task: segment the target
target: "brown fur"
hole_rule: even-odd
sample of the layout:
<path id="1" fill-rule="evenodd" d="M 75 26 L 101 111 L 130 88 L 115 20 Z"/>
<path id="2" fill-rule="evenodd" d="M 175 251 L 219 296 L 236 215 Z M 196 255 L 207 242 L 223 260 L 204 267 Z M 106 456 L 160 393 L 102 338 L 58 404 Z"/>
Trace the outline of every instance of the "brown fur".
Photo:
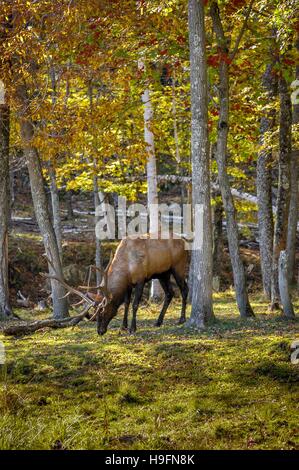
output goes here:
<path id="1" fill-rule="evenodd" d="M 98 325 L 101 331 L 105 332 L 110 321 L 116 314 L 119 306 L 123 303 L 128 293 L 135 286 L 142 286 L 151 279 L 168 277 L 166 273 L 173 274 L 175 278 L 184 281 L 188 262 L 188 253 L 185 248 L 185 242 L 181 239 L 177 239 L 171 238 L 166 240 L 159 238 L 153 238 L 147 234 L 139 237 L 129 237 L 121 241 L 117 249 L 109 269 L 107 279 L 107 286 L 111 299 L 103 313 L 98 318 Z"/>

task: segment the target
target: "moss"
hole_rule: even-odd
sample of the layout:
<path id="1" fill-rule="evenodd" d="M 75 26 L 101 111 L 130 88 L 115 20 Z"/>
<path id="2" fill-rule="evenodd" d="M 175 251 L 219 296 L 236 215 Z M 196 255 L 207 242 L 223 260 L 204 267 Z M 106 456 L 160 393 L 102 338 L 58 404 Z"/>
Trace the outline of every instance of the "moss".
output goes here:
<path id="1" fill-rule="evenodd" d="M 298 417 L 299 407 L 298 367 L 290 362 L 290 345 L 299 335 L 299 322 L 282 322 L 277 314 L 268 314 L 267 304 L 257 297 L 252 300 L 257 315 L 256 319 L 243 321 L 238 317 L 232 293 L 215 295 L 215 311 L 218 321 L 200 333 L 176 325 L 181 304 L 174 302 L 166 317 L 165 325 L 159 329 L 153 326 L 158 312 L 155 306 L 140 309 L 138 316 L 138 330 L 135 336 L 120 331 L 121 314 L 114 320 L 105 336 L 98 337 L 94 324 L 85 322 L 72 329 L 40 331 L 31 336 L 18 339 L 0 337 L 5 342 L 8 362 L 2 372 L 0 403 L 0 449 L 7 449 L 111 449 L 299 449 Z"/>

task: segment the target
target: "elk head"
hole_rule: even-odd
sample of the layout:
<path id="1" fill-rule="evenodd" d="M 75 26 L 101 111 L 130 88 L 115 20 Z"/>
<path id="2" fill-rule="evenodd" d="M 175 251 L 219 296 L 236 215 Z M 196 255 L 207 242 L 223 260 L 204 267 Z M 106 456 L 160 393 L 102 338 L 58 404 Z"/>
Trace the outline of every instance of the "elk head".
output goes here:
<path id="1" fill-rule="evenodd" d="M 116 314 L 117 310 L 114 305 L 112 296 L 108 288 L 108 273 L 113 257 L 111 253 L 109 262 L 105 270 L 93 265 L 89 267 L 88 284 L 87 286 L 80 286 L 80 288 L 88 290 L 87 296 L 92 300 L 101 307 L 97 309 L 91 319 L 91 320 L 97 318 L 97 330 L 99 335 L 102 335 L 106 333 L 108 325 L 111 320 Z M 90 287 L 90 280 L 92 269 L 100 272 L 102 279 L 101 284 L 94 287 Z M 96 290 L 96 293 L 89 292 L 91 289 Z"/>
<path id="2" fill-rule="evenodd" d="M 92 320 L 98 317 L 99 313 L 106 309 L 108 307 L 111 297 L 107 288 L 107 276 L 108 270 L 112 261 L 112 256 L 105 271 L 103 271 L 99 268 L 95 266 L 89 266 L 88 282 L 88 286 L 79 286 L 78 288 L 74 288 L 66 283 L 63 277 L 57 274 L 52 261 L 46 256 L 47 261 L 51 267 L 54 274 L 43 274 L 44 277 L 55 280 L 61 284 L 66 290 L 66 295 L 63 297 L 67 297 L 72 294 L 80 298 L 81 300 L 71 306 L 75 308 L 78 306 L 83 304 L 83 310 L 79 313 L 84 319 L 92 308 L 95 311 L 89 320 Z M 91 274 L 93 269 L 101 272 L 103 276 L 103 280 L 100 286 L 90 287 L 90 282 Z M 96 294 L 90 291 L 96 289 Z M 88 290 L 85 294 L 82 290 Z"/>

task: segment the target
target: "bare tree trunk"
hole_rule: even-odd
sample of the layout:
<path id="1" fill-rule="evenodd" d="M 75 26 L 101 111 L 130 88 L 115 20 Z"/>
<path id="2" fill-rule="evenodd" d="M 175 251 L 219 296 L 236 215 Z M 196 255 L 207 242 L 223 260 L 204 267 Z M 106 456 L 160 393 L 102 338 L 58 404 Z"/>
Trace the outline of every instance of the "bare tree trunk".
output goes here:
<path id="1" fill-rule="evenodd" d="M 209 154 L 208 126 L 207 74 L 205 29 L 203 0 L 189 0 L 188 12 L 189 26 L 190 61 L 191 101 L 191 139 L 193 206 L 195 214 L 194 231 L 194 238 L 192 256 L 193 273 L 192 280 L 192 303 L 191 316 L 188 322 L 189 327 L 203 328 L 206 324 L 214 319 L 212 300 L 212 235 Z"/>
<path id="2" fill-rule="evenodd" d="M 59 252 L 62 263 L 63 250 L 62 249 L 62 227 L 61 220 L 60 205 L 59 192 L 56 181 L 56 176 L 55 171 L 51 163 L 49 163 L 49 168 L 48 168 L 50 179 L 51 204 L 53 216 L 53 225 L 56 237 Z"/>
<path id="3" fill-rule="evenodd" d="M 98 179 L 96 175 L 95 174 L 93 181 L 94 206 L 95 208 L 95 228 L 100 219 L 101 218 L 97 215 L 99 206 L 101 205 L 104 199 L 103 195 L 100 200 L 100 198 L 98 184 Z M 97 235 L 96 230 L 95 231 L 95 265 L 99 268 L 103 267 L 102 266 L 101 255 L 101 242 Z M 101 281 L 101 276 L 100 272 L 96 269 L 96 279 L 97 285 L 99 285 Z"/>
<path id="4" fill-rule="evenodd" d="M 62 261 L 62 230 L 61 219 L 60 206 L 59 193 L 56 180 L 56 173 L 51 161 L 49 161 L 48 168 L 50 180 L 51 205 L 53 217 L 53 225 L 56 237 L 58 247 L 61 261 Z M 56 83 L 56 75 L 54 66 L 50 66 L 50 76 L 52 87 L 52 103 L 53 109 L 57 101 Z"/>
<path id="5" fill-rule="evenodd" d="M 290 199 L 290 181 L 291 177 L 290 170 L 291 146 L 291 134 L 292 116 L 290 95 L 285 78 L 281 75 L 279 79 L 280 107 L 280 118 L 279 141 L 280 149 L 278 167 L 279 171 L 278 182 L 278 191 L 275 226 L 274 231 L 273 256 L 271 287 L 271 310 L 279 307 L 278 265 L 280 252 L 286 249 L 287 243 L 288 220 Z"/>
<path id="6" fill-rule="evenodd" d="M 12 216 L 15 203 L 15 172 L 16 171 L 12 170 L 10 172 L 10 180 L 9 184 L 10 192 L 9 214 L 8 215 L 8 224 L 10 228 L 12 224 Z"/>
<path id="7" fill-rule="evenodd" d="M 12 313 L 9 297 L 8 278 L 8 223 L 9 201 L 9 146 L 10 122 L 9 107 L 6 105 L 3 96 L 3 100 L 0 104 L 0 214 L 1 212 L 0 221 L 0 321 L 8 319 Z"/>
<path id="8" fill-rule="evenodd" d="M 223 241 L 223 212 L 224 210 L 220 192 L 217 192 L 215 195 L 214 215 L 213 226 L 213 289 L 218 292 L 221 287 L 221 267 L 222 263 Z"/>
<path id="9" fill-rule="evenodd" d="M 287 246 L 288 260 L 288 277 L 290 285 L 294 281 L 295 275 L 296 241 L 298 217 L 299 194 L 298 187 L 298 168 L 299 148 L 291 150 L 291 187 L 290 202 L 288 224 Z M 299 104 L 293 104 L 293 117 L 292 121 L 294 125 L 299 123 Z M 299 32 L 297 36 L 296 47 L 298 53 L 299 51 Z M 296 79 L 299 80 L 299 65 L 296 66 Z"/>
<path id="10" fill-rule="evenodd" d="M 266 296 L 270 301 L 271 297 L 271 283 L 273 244 L 273 224 L 272 197 L 272 179 L 271 175 L 272 155 L 272 150 L 271 148 L 262 148 L 258 154 L 257 167 L 257 177 L 256 182 L 258 205 L 258 217 L 259 241 L 261 268 L 262 273 L 263 289 Z M 270 101 L 277 93 L 277 81 L 273 72 L 273 64 L 269 64 L 267 67 L 263 77 L 263 84 Z M 264 147 L 265 143 L 266 133 L 271 132 L 274 126 L 275 112 L 271 111 L 268 114 L 262 117 L 260 125 L 260 145 Z"/>
<path id="11" fill-rule="evenodd" d="M 244 267 L 240 254 L 238 229 L 234 204 L 227 172 L 227 143 L 229 124 L 229 86 L 228 63 L 224 60 L 228 55 L 228 49 L 221 21 L 217 2 L 212 2 L 210 10 L 214 29 L 216 34 L 218 46 L 223 56 L 220 62 L 219 73 L 220 82 L 219 87 L 219 107 L 220 105 L 219 115 L 218 132 L 216 150 L 216 158 L 218 169 L 218 175 L 220 188 L 227 221 L 227 232 L 229 249 L 233 272 L 234 282 L 236 293 L 236 299 L 241 317 L 252 317 L 254 314 L 249 302 Z"/>
<path id="12" fill-rule="evenodd" d="M 146 88 L 142 96 L 142 100 L 144 105 L 144 137 L 147 148 L 148 157 L 147 162 L 147 199 L 149 214 L 149 232 L 151 235 L 159 233 L 158 212 L 158 194 L 157 175 L 156 160 L 154 140 L 154 136 L 151 128 L 153 117 L 153 111 L 150 96 L 150 92 L 149 88 Z M 152 301 L 159 302 L 163 297 L 163 293 L 160 284 L 158 280 L 153 280 L 151 283 L 151 290 L 150 297 Z M 143 69 L 144 65 L 141 61 L 138 66 Z"/>
<path id="13" fill-rule="evenodd" d="M 43 179 L 41 163 L 39 157 L 37 149 L 32 144 L 32 139 L 34 135 L 34 129 L 32 123 L 25 116 L 25 111 L 21 118 L 21 133 L 24 145 L 24 152 L 29 173 L 31 189 L 35 214 L 39 228 L 43 238 L 46 255 L 52 261 L 55 271 L 63 278 L 62 267 L 56 237 L 51 221 L 49 213 Z M 66 298 L 64 298 L 66 292 L 59 282 L 51 280 L 53 308 L 53 318 L 58 319 L 68 317 L 68 303 Z M 25 86 L 20 86 L 18 90 L 18 94 L 22 104 L 23 110 L 27 110 L 29 101 L 27 95 L 27 91 Z M 49 271 L 50 275 L 55 275 L 52 268 L 49 264 Z"/>
<path id="14" fill-rule="evenodd" d="M 279 283 L 279 289 L 281 301 L 283 308 L 283 312 L 285 317 L 290 318 L 295 318 L 294 310 L 293 307 L 289 291 L 288 274 L 288 259 L 286 251 L 281 251 L 279 258 L 279 273 L 278 277 Z"/>

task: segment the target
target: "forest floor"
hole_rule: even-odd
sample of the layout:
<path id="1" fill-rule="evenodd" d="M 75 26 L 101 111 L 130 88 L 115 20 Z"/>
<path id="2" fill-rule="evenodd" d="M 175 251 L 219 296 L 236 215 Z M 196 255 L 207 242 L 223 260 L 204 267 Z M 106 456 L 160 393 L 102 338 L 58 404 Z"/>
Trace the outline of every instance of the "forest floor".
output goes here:
<path id="1" fill-rule="evenodd" d="M 266 304 L 256 295 L 251 299 L 257 318 L 243 321 L 238 317 L 232 291 L 215 295 L 215 311 L 218 321 L 201 333 L 189 330 L 176 324 L 181 304 L 176 300 L 169 311 L 164 326 L 159 329 L 153 326 L 159 306 L 142 305 L 138 317 L 138 331 L 134 336 L 120 331 L 121 313 L 114 319 L 106 335 L 99 338 L 94 323 L 85 322 L 71 329 L 39 331 L 31 336 L 15 338 L 0 337 L 5 344 L 7 359 L 5 366 L 1 366 L 0 415 L 0 449 L 259 449 L 299 449 L 299 365 L 290 363 L 291 343 L 299 337 L 299 321 L 286 322 L 276 314 L 269 314 Z M 22 310 L 18 312 L 23 317 L 31 318 L 31 312 Z M 34 312 L 34 319 L 43 316 Z"/>
<path id="2" fill-rule="evenodd" d="M 113 321 L 106 335 L 98 337 L 95 323 L 85 322 L 71 329 L 39 331 L 32 335 L 19 338 L 0 337 L 6 348 L 6 364 L 0 367 L 0 449 L 249 449 L 299 449 L 299 365 L 291 364 L 291 343 L 299 337 L 299 321 L 285 322 L 276 314 L 270 314 L 259 292 L 261 283 L 258 249 L 252 244 L 241 248 L 246 270 L 250 294 L 257 318 L 243 321 L 239 318 L 231 286 L 232 276 L 227 247 L 224 246 L 221 267 L 221 284 L 225 292 L 214 294 L 217 322 L 201 333 L 176 325 L 181 307 L 177 298 L 173 302 L 167 314 L 164 327 L 154 328 L 154 322 L 160 306 L 143 303 L 138 313 L 138 330 L 135 336 L 120 331 L 121 313 Z M 40 273 L 47 270 L 42 241 L 32 214 L 32 209 L 24 194 L 14 212 L 14 218 L 10 238 L 10 289 L 15 310 L 22 318 L 37 319 L 52 315 L 51 311 L 23 310 L 17 309 L 16 297 L 19 290 L 34 303 L 49 296 L 49 292 Z M 63 219 L 64 237 L 64 265 L 76 265 L 84 273 L 94 258 L 94 242 L 93 217 L 88 202 L 77 199 L 75 205 L 78 210 L 72 220 Z M 105 243 L 102 248 L 104 264 L 109 259 L 110 251 L 115 249 L 116 243 Z M 297 300 L 295 307 L 298 314 L 299 304 Z"/>

